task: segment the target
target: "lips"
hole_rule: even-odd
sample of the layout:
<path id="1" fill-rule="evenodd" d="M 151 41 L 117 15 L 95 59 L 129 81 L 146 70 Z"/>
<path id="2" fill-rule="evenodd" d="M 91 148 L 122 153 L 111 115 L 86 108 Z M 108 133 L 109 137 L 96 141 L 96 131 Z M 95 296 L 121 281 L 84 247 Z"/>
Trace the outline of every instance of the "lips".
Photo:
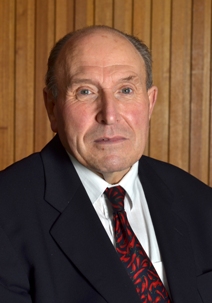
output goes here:
<path id="1" fill-rule="evenodd" d="M 103 137 L 99 138 L 94 141 L 96 143 L 105 144 L 116 143 L 120 143 L 126 140 L 128 140 L 124 137 L 120 136 L 117 136 L 113 137 Z"/>

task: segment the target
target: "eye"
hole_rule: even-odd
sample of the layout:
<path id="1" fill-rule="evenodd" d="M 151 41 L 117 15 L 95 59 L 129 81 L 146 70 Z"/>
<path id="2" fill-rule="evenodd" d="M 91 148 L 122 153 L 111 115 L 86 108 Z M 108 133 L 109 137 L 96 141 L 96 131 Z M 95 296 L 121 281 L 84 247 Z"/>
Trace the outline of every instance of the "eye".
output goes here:
<path id="1" fill-rule="evenodd" d="M 134 87 L 126 85 L 125 87 L 124 85 L 122 86 L 115 92 L 114 96 L 118 99 L 123 101 L 126 100 L 126 101 L 129 100 L 133 99 L 135 96 L 135 91 Z"/>
<path id="2" fill-rule="evenodd" d="M 76 98 L 80 101 L 89 102 L 93 101 L 97 98 L 98 94 L 96 90 L 94 88 L 84 87 L 79 87 L 81 88 L 77 89 L 76 94 Z"/>
<path id="3" fill-rule="evenodd" d="M 130 94 L 134 91 L 130 88 L 128 87 L 124 88 L 122 88 L 121 91 L 123 94 Z"/>
<path id="4" fill-rule="evenodd" d="M 78 91 L 78 94 L 85 95 L 89 95 L 93 93 L 88 89 L 82 89 Z"/>

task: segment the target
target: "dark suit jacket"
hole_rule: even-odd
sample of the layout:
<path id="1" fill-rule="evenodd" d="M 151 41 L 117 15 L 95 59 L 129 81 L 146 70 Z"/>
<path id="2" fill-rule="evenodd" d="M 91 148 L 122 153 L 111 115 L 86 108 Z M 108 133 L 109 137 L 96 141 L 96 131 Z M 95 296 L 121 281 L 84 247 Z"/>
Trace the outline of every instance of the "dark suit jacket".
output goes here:
<path id="1" fill-rule="evenodd" d="M 140 302 L 132 284 L 127 275 L 83 187 L 77 174 L 59 140 L 57 135 L 43 150 L 11 166 L 4 171 L 0 173 L 0 303 L 106 303 L 132 303 Z M 170 290 L 174 303 L 212 303 L 212 194 L 211 189 L 190 175 L 170 165 L 143 156 L 139 165 L 139 175 L 146 196 L 169 283 Z"/>

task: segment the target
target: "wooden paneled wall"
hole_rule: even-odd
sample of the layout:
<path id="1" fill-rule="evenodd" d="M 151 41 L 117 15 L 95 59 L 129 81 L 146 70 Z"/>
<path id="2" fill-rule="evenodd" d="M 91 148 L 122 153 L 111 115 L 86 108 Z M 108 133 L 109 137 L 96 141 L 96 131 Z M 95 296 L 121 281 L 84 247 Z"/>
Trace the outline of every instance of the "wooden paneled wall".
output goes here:
<path id="1" fill-rule="evenodd" d="M 43 0 L 0 0 L 0 17 L 1 23 L 0 42 L 0 170 L 35 151 L 40 150 L 53 135 L 50 128 L 43 104 L 42 91 L 48 54 L 56 40 L 68 32 L 91 24 L 105 24 L 135 35 L 142 39 L 152 49 L 154 83 L 159 89 L 158 101 L 151 122 L 149 141 L 145 152 L 153 157 L 172 163 L 191 173 L 206 183 L 212 185 L 212 139 L 211 82 L 211 46 L 212 28 L 211 24 L 212 0 Z"/>

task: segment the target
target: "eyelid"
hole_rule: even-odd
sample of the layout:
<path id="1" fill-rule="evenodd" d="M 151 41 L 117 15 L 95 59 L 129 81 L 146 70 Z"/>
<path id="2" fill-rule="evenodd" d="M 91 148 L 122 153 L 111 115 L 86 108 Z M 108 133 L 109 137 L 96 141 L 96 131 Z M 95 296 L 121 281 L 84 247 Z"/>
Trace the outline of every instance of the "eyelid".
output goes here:
<path id="1" fill-rule="evenodd" d="M 123 85 L 123 87 L 122 85 L 120 89 L 127 89 L 128 88 L 133 90 L 134 88 L 134 86 L 130 85 Z"/>
<path id="2" fill-rule="evenodd" d="M 93 90 L 87 87 L 80 87 L 76 89 L 76 92 L 79 92 L 85 90 L 89 91 L 93 91 Z"/>
<path id="3" fill-rule="evenodd" d="M 86 90 L 90 91 L 95 94 L 98 93 L 98 89 L 94 86 L 88 85 L 81 85 L 75 88 L 74 89 L 75 92 L 77 93 L 81 91 L 82 90 Z"/>
<path id="4" fill-rule="evenodd" d="M 132 89 L 136 87 L 136 85 L 134 83 L 130 82 L 124 82 L 126 83 L 121 83 L 120 86 L 121 88 L 124 87 L 122 88 L 127 87 L 132 88 Z"/>
<path id="5" fill-rule="evenodd" d="M 121 85 L 119 89 L 118 90 L 118 91 L 122 91 L 124 89 L 129 89 L 133 91 L 135 91 L 135 89 L 136 89 L 134 85 L 130 84 L 123 84 L 125 85 Z"/>

